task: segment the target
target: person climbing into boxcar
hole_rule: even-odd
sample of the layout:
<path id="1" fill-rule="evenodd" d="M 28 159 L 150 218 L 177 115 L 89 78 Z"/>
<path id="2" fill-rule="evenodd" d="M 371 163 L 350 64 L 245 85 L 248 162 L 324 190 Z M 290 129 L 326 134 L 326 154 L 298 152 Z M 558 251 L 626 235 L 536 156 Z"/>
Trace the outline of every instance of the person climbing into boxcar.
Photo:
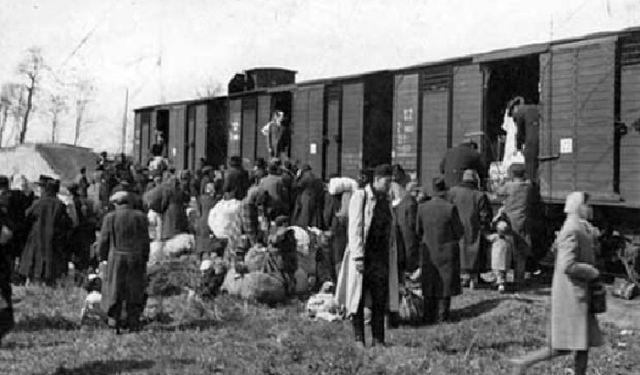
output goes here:
<path id="1" fill-rule="evenodd" d="M 601 272 L 595 267 L 596 258 L 593 246 L 594 242 L 583 221 L 589 217 L 588 195 L 583 192 L 572 192 L 567 196 L 564 210 L 566 219 L 557 237 L 557 251 L 551 291 L 550 339 L 547 347 L 509 361 L 515 366 L 516 374 L 524 375 L 527 368 L 539 362 L 549 360 L 558 356 L 574 353 L 574 375 L 586 375 L 589 349 L 603 344 L 603 338 L 596 316 L 591 310 L 590 306 L 592 289 L 598 281 Z"/>
<path id="2" fill-rule="evenodd" d="M 462 182 L 462 176 L 465 170 L 470 169 L 474 170 L 478 173 L 481 183 L 485 179 L 487 170 L 486 165 L 481 154 L 477 151 L 478 145 L 470 139 L 467 139 L 456 147 L 449 149 L 446 153 L 440 164 L 440 171 L 444 176 L 446 186 L 449 188 L 456 186 Z"/>
<path id="3" fill-rule="evenodd" d="M 345 306 L 348 314 L 353 316 L 353 324 L 356 342 L 361 346 L 365 346 L 364 315 L 365 299 L 368 294 L 371 299 L 371 323 L 373 339 L 373 345 L 385 345 L 384 315 L 387 308 L 391 314 L 399 312 L 399 284 L 397 250 L 395 235 L 395 217 L 388 197 L 392 175 L 392 167 L 385 164 L 375 168 L 373 181 L 365 187 L 354 192 L 349 206 L 348 217 L 348 251 L 345 255 L 336 290 L 337 303 Z"/>
<path id="4" fill-rule="evenodd" d="M 522 101 L 514 105 L 513 110 L 512 117 L 517 126 L 516 145 L 518 149 L 523 151 L 526 169 L 525 177 L 532 181 L 536 181 L 537 177 L 539 149 L 539 135 L 540 115 L 537 105 L 526 104 Z"/>
<path id="5" fill-rule="evenodd" d="M 476 286 L 479 280 L 479 273 L 486 258 L 483 253 L 483 234 L 488 231 L 492 218 L 492 212 L 489 200 L 485 193 L 478 190 L 478 182 L 476 170 L 468 169 L 463 172 L 462 181 L 459 185 L 453 187 L 449 190 L 448 197 L 449 201 L 455 205 L 464 228 L 464 235 L 460 242 L 460 260 L 461 274 L 463 286 L 468 286 L 472 289 Z"/>
<path id="6" fill-rule="evenodd" d="M 391 186 L 392 206 L 397 220 L 396 233 L 396 237 L 398 241 L 398 255 L 400 268 L 411 272 L 415 271 L 419 266 L 419 241 L 416 232 L 417 206 L 417 201 L 406 189 L 407 185 L 410 181 L 410 177 L 405 172 L 403 168 L 399 165 L 393 165 L 393 178 Z"/>
<path id="7" fill-rule="evenodd" d="M 232 156 L 229 160 L 229 167 L 224 176 L 224 184 L 222 188 L 223 195 L 228 193 L 232 194 L 234 199 L 241 200 L 245 197 L 250 184 L 248 171 L 245 170 L 242 165 L 243 161 L 239 156 Z"/>
<path id="8" fill-rule="evenodd" d="M 310 227 L 323 228 L 322 218 L 324 198 L 324 187 L 321 179 L 315 176 L 310 166 L 307 164 L 302 167 L 298 178 L 295 184 L 295 195 L 296 199 L 293 212 L 292 225 L 304 228 Z"/>
<path id="9" fill-rule="evenodd" d="M 47 285 L 53 285 L 57 279 L 67 271 L 68 266 L 67 261 L 70 256 L 67 242 L 68 236 L 72 226 L 72 222 L 67 213 L 67 206 L 56 197 L 60 187 L 60 181 L 47 178 L 41 197 L 26 211 L 26 219 L 30 226 L 30 230 L 20 263 L 19 270 L 20 274 L 35 282 L 43 282 Z"/>
<path id="10" fill-rule="evenodd" d="M 449 202 L 446 198 L 447 191 L 444 179 L 437 176 L 433 181 L 433 198 L 419 205 L 417 219 L 417 230 L 421 243 L 422 285 L 422 290 L 424 299 L 423 322 L 429 324 L 449 320 L 451 297 L 462 294 L 460 275 L 460 258 L 459 241 L 465 232 L 460 220 L 456 206 Z"/>
<path id="11" fill-rule="evenodd" d="M 126 192 L 120 192 L 112 196 L 111 200 L 115 206 L 115 210 L 106 215 L 103 221 L 98 244 L 98 250 L 101 262 L 106 263 L 106 276 L 103 283 L 102 294 L 102 307 L 109 318 L 109 326 L 119 333 L 121 328 L 127 328 L 131 331 L 138 331 L 140 327 L 140 317 L 144 308 L 145 294 L 146 265 L 149 257 L 150 245 L 147 216 L 142 212 L 133 208 L 130 199 L 131 195 Z M 126 322 L 120 321 L 123 302 L 126 307 Z"/>

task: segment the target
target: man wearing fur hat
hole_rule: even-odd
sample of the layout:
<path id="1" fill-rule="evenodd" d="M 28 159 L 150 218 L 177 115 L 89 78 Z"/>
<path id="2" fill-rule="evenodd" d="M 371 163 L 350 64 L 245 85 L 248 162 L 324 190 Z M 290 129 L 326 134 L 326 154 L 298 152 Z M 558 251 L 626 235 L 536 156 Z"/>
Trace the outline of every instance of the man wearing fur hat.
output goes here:
<path id="1" fill-rule="evenodd" d="M 62 275 L 66 272 L 69 256 L 67 244 L 68 236 L 72 226 L 71 220 L 67 213 L 67 208 L 64 203 L 57 198 L 60 182 L 50 178 L 46 180 L 41 196 L 26 212 L 26 219 L 31 225 L 26 245 L 21 258 L 19 269 L 20 274 L 32 280 L 52 285 Z"/>
<path id="2" fill-rule="evenodd" d="M 146 270 L 146 264 L 148 260 L 150 242 L 149 238 L 147 217 L 144 213 L 133 208 L 130 193 L 124 192 L 118 192 L 111 197 L 111 201 L 115 206 L 115 210 L 106 215 L 103 221 L 98 246 L 98 250 L 101 261 L 107 263 L 105 279 L 103 283 L 103 292 L 102 307 L 109 317 L 109 325 L 118 332 L 126 323 L 120 321 L 122 304 L 126 304 L 127 327 L 132 331 L 137 331 L 140 327 L 139 319 L 144 308 L 144 297 Z"/>
<path id="3" fill-rule="evenodd" d="M 356 342 L 364 346 L 364 311 L 366 295 L 370 297 L 372 314 L 371 321 L 373 345 L 385 345 L 384 315 L 387 308 L 392 313 L 398 312 L 399 303 L 399 290 L 398 263 L 395 227 L 395 218 L 388 195 L 391 183 L 392 169 L 389 165 L 381 165 L 375 168 L 373 181 L 362 189 L 355 191 L 350 202 L 348 216 L 348 243 L 343 266 L 338 280 L 337 299 L 338 303 L 344 305 L 349 315 L 353 315 L 353 323 Z"/>

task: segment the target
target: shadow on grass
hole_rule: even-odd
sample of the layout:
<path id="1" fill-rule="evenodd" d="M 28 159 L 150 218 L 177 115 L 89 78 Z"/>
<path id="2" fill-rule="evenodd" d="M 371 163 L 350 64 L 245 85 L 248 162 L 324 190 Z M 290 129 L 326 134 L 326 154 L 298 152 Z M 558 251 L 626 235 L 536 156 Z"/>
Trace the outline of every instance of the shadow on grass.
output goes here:
<path id="1" fill-rule="evenodd" d="M 81 326 L 76 322 L 72 321 L 60 315 L 50 316 L 43 314 L 39 314 L 31 316 L 27 316 L 19 320 L 16 324 L 14 328 L 15 331 L 33 332 L 41 330 L 51 329 L 60 330 L 74 330 L 79 328 Z"/>
<path id="2" fill-rule="evenodd" d="M 500 298 L 493 298 L 476 303 L 465 307 L 461 309 L 451 310 L 449 322 L 458 322 L 463 320 L 470 319 L 480 316 L 496 308 L 499 304 L 506 299 Z"/>
<path id="3" fill-rule="evenodd" d="M 494 351 L 503 352 L 512 347 L 516 347 L 528 349 L 539 348 L 544 345 L 544 340 L 528 340 L 522 341 L 510 340 L 499 342 L 491 343 L 474 345 L 471 349 L 475 351 Z M 469 348 L 467 347 L 446 347 L 442 344 L 434 346 L 434 350 L 447 354 L 452 355 L 465 354 Z"/>
<path id="4" fill-rule="evenodd" d="M 76 368 L 68 369 L 62 367 L 57 369 L 52 375 L 82 375 L 86 374 L 101 375 L 106 375 L 119 374 L 126 371 L 146 370 L 152 368 L 155 362 L 147 360 L 143 361 L 133 360 L 112 360 L 108 361 L 95 361 L 86 363 Z"/>

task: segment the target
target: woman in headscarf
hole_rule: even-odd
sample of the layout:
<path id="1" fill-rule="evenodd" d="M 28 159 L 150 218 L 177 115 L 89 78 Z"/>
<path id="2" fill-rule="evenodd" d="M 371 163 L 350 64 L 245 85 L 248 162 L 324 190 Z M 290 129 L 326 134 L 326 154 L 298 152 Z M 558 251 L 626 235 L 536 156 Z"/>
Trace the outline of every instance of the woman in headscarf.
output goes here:
<path id="1" fill-rule="evenodd" d="M 590 290 L 599 277 L 599 271 L 595 267 L 595 257 L 593 236 L 585 224 L 590 212 L 587 193 L 574 191 L 567 196 L 565 207 L 566 219 L 556 240 L 557 251 L 552 286 L 550 341 L 549 346 L 520 358 L 510 360 L 516 367 L 515 374 L 525 374 L 526 368 L 538 362 L 551 359 L 557 356 L 575 353 L 574 375 L 586 375 L 589 348 L 602 345 L 602 337 L 596 316 L 589 311 Z"/>

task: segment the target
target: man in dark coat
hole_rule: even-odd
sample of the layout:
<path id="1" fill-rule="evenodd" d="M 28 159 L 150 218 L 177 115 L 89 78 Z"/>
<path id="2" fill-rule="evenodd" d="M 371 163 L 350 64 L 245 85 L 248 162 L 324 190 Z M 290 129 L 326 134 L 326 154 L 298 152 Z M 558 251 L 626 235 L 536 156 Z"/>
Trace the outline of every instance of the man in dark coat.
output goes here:
<path id="1" fill-rule="evenodd" d="M 262 127 L 261 132 L 266 138 L 267 147 L 270 157 L 280 157 L 284 156 L 288 153 L 289 143 L 288 130 L 286 126 L 282 123 L 284 119 L 284 113 L 281 111 L 273 111 L 272 120 Z"/>
<path id="2" fill-rule="evenodd" d="M 418 207 L 417 226 L 417 232 L 421 240 L 422 285 L 424 300 L 424 323 L 432 323 L 447 320 L 449 316 L 451 297 L 461 294 L 460 275 L 460 263 L 459 240 L 462 236 L 464 230 L 455 206 L 446 200 L 446 188 L 444 180 L 438 177 L 433 180 L 433 198 Z"/>
<path id="3" fill-rule="evenodd" d="M 31 226 L 26 245 L 20 262 L 19 273 L 24 276 L 36 281 L 42 281 L 49 285 L 53 285 L 56 280 L 67 271 L 67 262 L 70 256 L 67 245 L 67 241 L 72 225 L 71 220 L 67 213 L 67 207 L 56 196 L 59 190 L 59 181 L 49 179 L 44 187 L 41 198 L 33 203 L 26 213 L 26 220 Z"/>
<path id="4" fill-rule="evenodd" d="M 472 169 L 476 171 L 480 177 L 482 182 L 486 176 L 487 169 L 481 154 L 477 150 L 477 144 L 470 140 L 466 140 L 458 146 L 448 150 L 440 164 L 440 171 L 444 176 L 446 186 L 449 188 L 456 186 L 462 181 L 462 175 L 465 170 Z"/>
<path id="5" fill-rule="evenodd" d="M 15 222 L 12 219 L 12 213 L 9 208 L 9 200 L 5 199 L 9 186 L 9 179 L 5 176 L 0 176 L 0 347 L 2 339 L 13 327 L 14 323 L 12 303 L 12 297 L 11 278 L 13 270 L 14 251 L 13 244 L 13 234 L 16 228 Z"/>
<path id="6" fill-rule="evenodd" d="M 392 206 L 396 217 L 396 237 L 398 244 L 398 261 L 401 269 L 412 272 L 416 270 L 419 266 L 419 240 L 416 233 L 416 218 L 418 205 L 416 199 L 405 189 L 410 180 L 400 165 L 394 165 L 393 170 L 393 178 L 391 190 L 393 194 Z"/>
<path id="7" fill-rule="evenodd" d="M 224 176 L 224 182 L 222 190 L 224 194 L 234 199 L 241 200 L 246 196 L 250 184 L 248 172 L 242 167 L 242 159 L 238 156 L 232 156 L 229 161 L 229 167 Z"/>
<path id="8" fill-rule="evenodd" d="M 280 174 L 280 173 L 277 163 L 270 163 L 268 170 L 268 175 L 261 180 L 259 186 L 258 195 L 259 204 L 262 204 L 265 208 L 267 218 L 272 221 L 279 216 L 287 216 L 290 210 L 289 201 L 290 192 L 286 187 Z"/>
<path id="9" fill-rule="evenodd" d="M 450 189 L 448 194 L 450 202 L 456 206 L 459 216 L 464 228 L 464 235 L 460 242 L 460 261 L 462 281 L 464 286 L 469 286 L 472 290 L 478 282 L 478 278 L 483 258 L 482 249 L 482 245 L 483 231 L 487 230 L 490 224 L 492 217 L 491 206 L 486 194 L 478 190 L 478 183 L 475 170 L 469 169 L 464 171 L 462 181 L 459 185 L 455 186 Z"/>
<path id="10" fill-rule="evenodd" d="M 146 271 L 146 264 L 148 260 L 150 243 L 147 218 L 144 213 L 131 207 L 129 203 L 129 193 L 121 192 L 113 195 L 112 200 L 116 207 L 114 211 L 106 215 L 102 225 L 98 249 L 102 262 L 106 262 L 106 277 L 103 283 L 102 294 L 102 307 L 109 318 L 110 326 L 118 331 L 125 323 L 120 321 L 122 304 L 126 304 L 127 327 L 132 331 L 137 331 L 140 327 L 139 319 L 144 309 L 144 298 Z"/>
<path id="11" fill-rule="evenodd" d="M 81 197 L 86 198 L 89 185 L 89 182 L 86 173 L 86 167 L 83 166 L 80 170 L 80 175 L 77 182 L 78 186 L 78 192 Z"/>
<path id="12" fill-rule="evenodd" d="M 312 171 L 310 165 L 306 165 L 301 169 L 301 173 L 295 185 L 296 195 L 296 201 L 293 213 L 292 225 L 298 226 L 304 228 L 311 227 L 322 228 L 322 218 L 324 198 L 324 187 L 321 179 L 317 178 Z"/>
<path id="13" fill-rule="evenodd" d="M 71 248 L 73 252 L 73 262 L 77 270 L 84 270 L 90 265 L 91 257 L 91 246 L 94 242 L 97 223 L 97 219 L 92 209 L 92 206 L 85 197 L 83 198 L 79 193 L 79 188 L 78 184 L 71 184 L 68 188 L 70 194 L 71 194 L 75 210 L 77 214 L 78 224 L 73 230 L 71 235 L 70 242 Z"/>
<path id="14" fill-rule="evenodd" d="M 173 177 L 155 188 L 146 195 L 147 204 L 150 209 L 160 214 L 162 219 L 161 240 L 167 240 L 179 234 L 186 233 L 189 231 L 189 222 L 186 213 L 186 206 L 189 202 L 189 197 L 187 193 L 182 190 L 180 183 L 177 178 Z M 129 195 L 128 202 L 132 199 Z"/>

